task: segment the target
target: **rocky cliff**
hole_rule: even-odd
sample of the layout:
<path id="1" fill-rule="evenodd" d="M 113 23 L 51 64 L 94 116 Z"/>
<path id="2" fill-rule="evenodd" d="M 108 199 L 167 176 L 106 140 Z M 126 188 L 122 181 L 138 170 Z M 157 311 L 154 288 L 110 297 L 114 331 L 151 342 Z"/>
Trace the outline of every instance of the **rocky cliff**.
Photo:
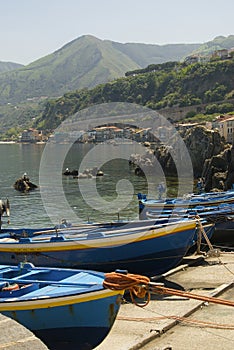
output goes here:
<path id="1" fill-rule="evenodd" d="M 227 145 L 222 138 L 217 130 L 210 130 L 202 126 L 194 126 L 196 127 L 179 132 L 182 138 L 190 155 L 191 161 L 193 166 L 194 178 L 203 177 L 206 191 L 217 190 L 226 190 L 231 188 L 234 181 L 234 149 L 231 145 Z M 176 137 L 171 142 L 170 146 L 163 145 L 154 149 L 149 150 L 145 156 L 136 155 L 132 155 L 130 161 L 137 164 L 136 173 L 138 175 L 142 175 L 145 169 L 155 166 L 157 160 L 161 165 L 166 176 L 172 176 L 177 173 L 176 166 L 173 160 L 172 151 L 175 147 Z"/>

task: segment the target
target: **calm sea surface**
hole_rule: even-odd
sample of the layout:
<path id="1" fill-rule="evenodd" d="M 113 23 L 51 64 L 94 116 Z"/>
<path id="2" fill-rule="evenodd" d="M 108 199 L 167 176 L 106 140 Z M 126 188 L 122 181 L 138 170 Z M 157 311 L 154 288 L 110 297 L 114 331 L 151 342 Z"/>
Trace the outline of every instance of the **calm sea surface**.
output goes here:
<path id="1" fill-rule="evenodd" d="M 130 153 L 138 152 L 137 145 L 119 145 L 114 147 L 109 145 L 97 146 L 86 144 L 75 144 L 67 153 L 67 145 L 59 144 L 54 144 L 46 154 L 51 153 L 46 159 L 44 152 L 45 144 L 0 144 L 0 199 L 9 198 L 11 207 L 10 227 L 37 227 L 50 226 L 65 218 L 77 222 L 84 221 L 108 221 L 120 219 L 138 219 L 137 192 L 147 193 L 149 186 L 156 197 L 158 180 L 154 177 L 150 178 L 139 177 L 134 174 L 134 169 L 128 165 L 128 157 Z M 83 168 L 97 166 L 104 172 L 104 176 L 90 179 L 78 179 L 61 175 L 66 168 L 73 169 L 79 169 L 81 162 Z M 25 171 L 33 183 L 40 185 L 39 189 L 28 193 L 20 193 L 13 188 L 14 183 Z M 175 186 L 172 180 L 170 184 L 172 193 Z M 56 215 L 51 219 L 51 210 Z M 62 187 L 57 183 L 61 181 Z M 3 228 L 8 227 L 4 223 Z M 42 188 L 44 195 L 42 199 Z M 48 204 L 46 194 L 48 193 Z M 4 218 L 5 223 L 8 218 Z"/>

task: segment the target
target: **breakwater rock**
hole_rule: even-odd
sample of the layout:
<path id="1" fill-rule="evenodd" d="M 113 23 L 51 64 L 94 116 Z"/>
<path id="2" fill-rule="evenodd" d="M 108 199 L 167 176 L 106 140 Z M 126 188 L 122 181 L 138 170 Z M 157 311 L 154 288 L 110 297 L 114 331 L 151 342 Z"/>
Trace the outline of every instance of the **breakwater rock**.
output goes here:
<path id="1" fill-rule="evenodd" d="M 234 148 L 229 144 L 225 143 L 218 130 L 210 130 L 203 126 L 195 126 L 190 129 L 184 130 L 179 132 L 186 148 L 189 153 L 193 167 L 194 177 L 195 178 L 203 177 L 206 191 L 217 190 L 226 190 L 231 188 L 234 181 Z M 173 176 L 177 173 L 176 166 L 174 161 L 176 152 L 179 153 L 177 146 L 178 138 L 174 137 L 169 140 L 170 145 L 164 144 L 158 147 L 148 149 L 144 155 L 132 154 L 128 162 L 135 165 L 135 171 L 136 175 L 144 175 L 145 170 L 149 171 L 159 163 L 163 170 L 166 176 Z M 183 167 L 183 159 L 184 155 L 182 153 L 176 155 L 182 159 L 181 163 Z"/>
<path id="2" fill-rule="evenodd" d="M 226 190 L 231 189 L 234 183 L 234 149 L 232 145 L 228 145 L 226 149 L 221 153 L 206 160 L 204 166 L 202 175 L 205 181 L 205 191 L 218 190 Z"/>
<path id="3" fill-rule="evenodd" d="M 38 187 L 37 185 L 33 183 L 28 180 L 22 179 L 24 178 L 20 178 L 18 179 L 17 179 L 13 186 L 17 191 L 23 192 L 27 192 L 37 189 Z"/>
<path id="4" fill-rule="evenodd" d="M 194 175 L 195 177 L 199 177 L 203 172 L 204 164 L 206 160 L 216 156 L 223 152 L 225 148 L 225 144 L 221 137 L 220 133 L 216 130 L 210 130 L 203 126 L 196 126 L 192 128 L 181 133 L 183 139 L 187 149 L 190 155 L 193 167 Z"/>
<path id="5" fill-rule="evenodd" d="M 173 160 L 178 160 L 178 156 L 180 159 L 180 164 L 186 168 L 186 164 L 183 163 L 183 159 L 186 159 L 186 155 L 182 154 L 184 150 L 188 150 L 192 162 L 194 174 L 195 177 L 200 177 L 203 172 L 203 169 L 205 161 L 217 155 L 225 149 L 225 145 L 218 131 L 210 130 L 202 126 L 196 126 L 192 128 L 178 132 L 184 143 L 183 147 L 178 146 L 178 134 L 176 134 L 168 140 L 168 144 L 164 144 L 158 147 L 148 149 L 145 155 L 133 154 L 129 160 L 130 164 L 136 164 L 138 168 L 146 167 L 146 168 L 155 166 L 159 162 L 164 171 L 165 175 L 175 175 L 177 171 L 175 161 Z"/>

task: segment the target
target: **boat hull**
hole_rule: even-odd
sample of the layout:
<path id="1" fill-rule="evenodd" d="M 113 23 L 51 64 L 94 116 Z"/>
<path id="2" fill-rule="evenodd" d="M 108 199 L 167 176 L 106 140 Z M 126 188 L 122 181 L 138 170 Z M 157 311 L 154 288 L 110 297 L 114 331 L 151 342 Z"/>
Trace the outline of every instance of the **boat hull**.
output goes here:
<path id="1" fill-rule="evenodd" d="M 40 301 L 15 302 L 7 303 L 0 307 L 0 312 L 9 317 L 15 320 L 29 329 L 48 346 L 49 350 L 61 350 L 67 348 L 73 350 L 83 350 L 92 349 L 99 345 L 108 334 L 114 322 L 120 307 L 122 296 L 121 292 L 116 292 L 107 290 L 85 294 L 79 297 L 74 296 L 58 298 Z"/>
<path id="2" fill-rule="evenodd" d="M 27 241 L 24 243 L 0 243 L 0 263 L 5 264 L 17 264 L 25 258 L 37 266 L 67 267 L 96 270 L 97 271 L 111 271 L 117 269 L 125 269 L 132 273 L 141 273 L 149 275 L 162 274 L 179 264 L 189 249 L 194 243 L 194 239 L 196 232 L 196 221 L 189 222 L 184 221 L 165 226 L 158 229 L 149 229 L 145 232 L 119 235 L 101 236 L 99 238 L 82 240 L 45 242 L 38 243 Z"/>
<path id="3" fill-rule="evenodd" d="M 203 206 L 208 208 L 214 206 L 219 206 L 228 205 L 234 204 L 234 191 L 228 191 L 224 192 L 215 192 L 203 193 L 200 195 L 192 195 L 188 197 L 191 197 L 187 199 L 181 198 L 168 198 L 160 200 L 154 199 L 147 199 L 146 196 L 139 193 L 138 195 L 139 207 L 139 213 L 140 219 L 146 218 L 146 211 L 151 209 L 155 209 L 163 211 L 168 210 L 176 210 L 180 208 L 191 209 L 198 206 Z"/>

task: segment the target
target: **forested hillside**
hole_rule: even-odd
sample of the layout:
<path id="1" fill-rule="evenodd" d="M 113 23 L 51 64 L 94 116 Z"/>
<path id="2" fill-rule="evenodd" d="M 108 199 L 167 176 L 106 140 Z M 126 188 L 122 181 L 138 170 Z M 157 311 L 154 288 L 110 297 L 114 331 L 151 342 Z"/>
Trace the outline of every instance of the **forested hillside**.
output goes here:
<path id="1" fill-rule="evenodd" d="M 154 70 L 147 73 L 142 73 L 130 75 L 105 84 L 101 84 L 94 88 L 89 90 L 85 89 L 67 93 L 63 96 L 57 99 L 47 102 L 44 113 L 37 120 L 36 125 L 41 128 L 52 129 L 58 126 L 67 117 L 82 109 L 95 104 L 113 102 L 125 102 L 136 103 L 157 110 L 167 107 L 180 106 L 180 107 L 198 105 L 202 103 L 210 104 L 210 109 L 213 105 L 213 112 L 215 112 L 215 102 L 225 100 L 226 102 L 223 107 L 224 111 L 228 109 L 234 109 L 232 103 L 228 103 L 230 99 L 234 98 L 234 59 L 214 61 L 204 64 L 198 63 L 190 65 L 186 65 L 182 63 L 171 62 L 160 65 L 155 65 Z"/>

